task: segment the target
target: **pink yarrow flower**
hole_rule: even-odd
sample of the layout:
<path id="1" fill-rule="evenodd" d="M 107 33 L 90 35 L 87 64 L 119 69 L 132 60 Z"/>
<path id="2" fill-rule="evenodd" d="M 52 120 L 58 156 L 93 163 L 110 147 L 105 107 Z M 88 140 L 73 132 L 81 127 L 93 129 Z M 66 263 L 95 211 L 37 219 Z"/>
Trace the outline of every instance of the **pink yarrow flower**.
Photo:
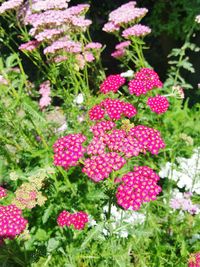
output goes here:
<path id="1" fill-rule="evenodd" d="M 142 24 L 137 24 L 133 26 L 124 30 L 122 33 L 122 36 L 127 39 L 133 37 L 131 36 L 136 37 L 143 37 L 148 34 L 151 33 L 151 29 L 147 26 L 141 25 Z"/>
<path id="2" fill-rule="evenodd" d="M 88 43 L 85 47 L 86 50 L 92 49 L 97 50 L 102 48 L 102 44 L 98 42 L 90 42 L 92 43 Z"/>
<path id="3" fill-rule="evenodd" d="M 166 97 L 159 95 L 158 95 L 154 97 L 149 97 L 147 103 L 148 106 L 150 107 L 151 111 L 156 112 L 154 113 L 160 114 L 164 113 L 168 110 L 169 104 L 169 103 Z"/>
<path id="4" fill-rule="evenodd" d="M 100 86 L 100 91 L 105 94 L 112 91 L 112 92 L 116 93 L 121 86 L 125 83 L 126 79 L 120 76 L 122 75 L 118 74 L 115 74 L 117 75 L 109 75 L 103 82 Z"/>
<path id="5" fill-rule="evenodd" d="M 0 204 L 0 239 L 2 240 L 8 238 L 12 239 L 13 238 L 20 234 L 24 231 L 26 227 L 28 222 L 22 216 L 22 210 L 18 208 L 14 205 L 2 206 Z"/>
<path id="6" fill-rule="evenodd" d="M 120 30 L 120 27 L 112 22 L 109 22 L 105 24 L 102 30 L 109 33 L 112 33 Z"/>
<path id="7" fill-rule="evenodd" d="M 39 92 L 41 95 L 42 96 L 39 101 L 39 105 L 41 109 L 42 109 L 48 106 L 48 104 L 49 106 L 51 102 L 50 91 L 50 83 L 48 80 L 46 81 L 41 84 L 40 83 L 40 88 Z"/>
<path id="8" fill-rule="evenodd" d="M 58 225 L 62 227 L 66 226 L 70 227 L 72 224 L 74 227 L 74 229 L 79 230 L 80 230 L 84 229 L 85 225 L 88 221 L 88 214 L 82 211 L 77 212 L 72 214 L 64 210 L 64 211 L 60 213 L 57 219 L 57 221 Z"/>
<path id="9" fill-rule="evenodd" d="M 98 120 L 103 119 L 106 114 L 108 115 L 111 120 L 118 120 L 123 116 L 130 118 L 136 115 L 137 113 L 137 111 L 135 107 L 129 103 L 124 102 L 120 100 L 116 99 L 106 98 L 108 99 L 103 100 L 99 105 L 95 105 L 89 112 L 89 116 L 91 120 Z"/>
<path id="10" fill-rule="evenodd" d="M 54 150 L 54 165 L 59 166 L 61 166 L 67 169 L 72 166 L 76 166 L 78 163 L 79 159 L 83 157 L 85 152 L 85 148 L 82 145 L 83 142 L 85 142 L 86 138 L 84 135 L 80 134 L 70 134 L 57 140 L 53 146 Z"/>
<path id="11" fill-rule="evenodd" d="M 158 74 L 152 69 L 147 68 L 143 68 L 135 74 L 135 78 L 129 82 L 129 90 L 130 94 L 134 94 L 137 96 L 139 96 L 143 94 L 145 95 L 147 92 L 155 88 L 161 88 L 163 85 L 159 78 Z"/>
<path id="12" fill-rule="evenodd" d="M 122 25 L 135 22 L 135 21 L 140 19 L 145 16 L 148 11 L 146 8 L 137 8 L 135 7 L 136 3 L 137 2 L 131 1 L 130 2 L 123 5 L 118 8 L 110 13 L 109 16 L 109 21 L 117 25 L 122 26 Z"/>
<path id="13" fill-rule="evenodd" d="M 23 2 L 23 0 L 8 0 L 10 1 L 6 1 L 1 4 L 0 9 L 0 14 L 2 14 L 7 11 L 19 8 L 22 4 Z"/>
<path id="14" fill-rule="evenodd" d="M 149 202 L 155 200 L 156 200 L 157 195 L 161 192 L 161 187 L 157 185 L 158 180 L 160 179 L 158 175 L 150 168 L 146 166 L 136 166 L 138 167 L 134 167 L 134 172 L 130 172 L 125 175 L 121 178 L 122 183 L 119 186 L 116 193 L 117 203 L 125 209 L 125 210 L 130 209 L 134 210 L 138 210 L 144 202 Z"/>
<path id="15" fill-rule="evenodd" d="M 105 179 L 109 177 L 110 173 L 112 173 L 112 171 L 114 171 L 118 170 L 122 168 L 126 162 L 127 161 L 116 153 L 114 152 L 110 152 L 112 153 L 107 153 L 96 156 L 92 156 L 91 158 L 86 159 L 84 163 L 84 167 L 82 170 L 85 174 L 95 182 L 98 182 Z"/>
<path id="16" fill-rule="evenodd" d="M 36 41 L 38 40 L 33 40 L 31 41 L 30 41 L 26 43 L 24 43 L 19 46 L 19 50 L 26 51 L 32 51 L 38 47 L 40 43 L 41 42 Z"/>
<path id="17" fill-rule="evenodd" d="M 41 42 L 45 40 L 53 40 L 51 39 L 58 36 L 65 30 L 61 29 L 45 29 L 45 30 L 41 32 L 36 35 L 35 34 L 35 38 L 36 40 Z"/>
<path id="18" fill-rule="evenodd" d="M 68 4 L 65 2 L 69 2 L 71 0 L 56 0 L 52 1 L 46 0 L 38 1 L 38 0 L 35 2 L 33 2 L 31 7 L 33 11 L 40 12 L 38 11 L 43 11 L 51 9 L 64 9 L 68 7 Z"/>
<path id="19" fill-rule="evenodd" d="M 119 50 L 122 49 L 129 47 L 129 45 L 132 43 L 129 41 L 125 41 L 118 43 L 115 47 L 115 49 Z"/>
<path id="20" fill-rule="evenodd" d="M 125 56 L 126 52 L 126 50 L 124 49 L 118 49 L 120 50 L 115 50 L 112 54 L 111 52 L 111 56 L 117 59 L 119 59 Z"/>

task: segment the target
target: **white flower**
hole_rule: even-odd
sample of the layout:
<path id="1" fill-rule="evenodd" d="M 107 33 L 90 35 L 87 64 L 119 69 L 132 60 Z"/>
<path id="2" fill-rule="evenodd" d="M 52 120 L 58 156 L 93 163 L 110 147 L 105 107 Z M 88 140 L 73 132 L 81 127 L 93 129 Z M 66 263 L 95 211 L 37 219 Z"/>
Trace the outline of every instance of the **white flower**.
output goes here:
<path id="1" fill-rule="evenodd" d="M 135 73 L 131 70 L 128 70 L 128 71 L 121 73 L 120 76 L 125 78 L 128 77 L 132 78 L 134 74 Z"/>
<path id="2" fill-rule="evenodd" d="M 78 96 L 74 99 L 74 103 L 78 104 L 79 105 L 83 103 L 84 99 L 84 97 L 82 93 L 78 94 Z"/>
<path id="3" fill-rule="evenodd" d="M 198 149 L 194 149 L 193 154 L 190 158 L 186 158 L 180 157 L 176 158 L 177 162 L 178 162 L 178 166 L 174 166 L 176 165 L 168 162 L 167 162 L 165 166 L 163 167 L 159 173 L 160 177 L 164 178 L 165 177 L 166 177 L 173 180 L 177 182 L 177 186 L 180 188 L 184 188 L 187 190 L 191 192 L 196 192 L 194 193 L 200 194 L 200 148 L 196 148 Z"/>
<path id="4" fill-rule="evenodd" d="M 109 234 L 107 229 L 103 228 L 105 229 L 102 229 L 102 233 L 106 236 Z"/>
<path id="5" fill-rule="evenodd" d="M 129 231 L 124 230 L 119 232 L 119 236 L 123 238 L 127 238 L 129 233 L 127 232 Z"/>

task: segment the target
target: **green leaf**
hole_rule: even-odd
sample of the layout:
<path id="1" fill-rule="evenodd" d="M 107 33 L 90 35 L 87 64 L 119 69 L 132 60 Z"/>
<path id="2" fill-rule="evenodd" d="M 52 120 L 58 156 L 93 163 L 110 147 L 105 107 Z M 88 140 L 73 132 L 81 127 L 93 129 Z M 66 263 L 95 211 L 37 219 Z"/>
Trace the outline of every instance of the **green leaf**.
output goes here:
<path id="1" fill-rule="evenodd" d="M 45 224 L 49 218 L 53 210 L 53 206 L 51 203 L 47 209 L 46 209 L 42 218 L 43 225 L 44 224 Z"/>
<path id="2" fill-rule="evenodd" d="M 47 251 L 50 252 L 51 252 L 57 248 L 58 248 L 59 244 L 59 241 L 54 238 L 53 238 L 49 239 L 49 241 L 47 247 Z"/>
<path id="3" fill-rule="evenodd" d="M 41 241 L 46 241 L 48 239 L 48 235 L 46 231 L 44 230 L 39 228 L 36 233 L 35 235 L 35 239 Z"/>

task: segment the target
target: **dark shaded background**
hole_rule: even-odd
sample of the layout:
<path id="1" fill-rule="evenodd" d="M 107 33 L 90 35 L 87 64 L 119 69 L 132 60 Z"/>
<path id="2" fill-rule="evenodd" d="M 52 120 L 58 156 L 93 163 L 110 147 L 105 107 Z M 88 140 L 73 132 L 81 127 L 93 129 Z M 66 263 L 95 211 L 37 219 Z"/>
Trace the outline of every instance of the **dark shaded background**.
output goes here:
<path id="1" fill-rule="evenodd" d="M 137 2 L 137 7 L 146 7 L 149 11 L 147 15 L 142 19 L 142 23 L 152 27 L 152 34 L 148 37 L 144 38 L 149 48 L 149 49 L 145 51 L 145 55 L 148 61 L 160 75 L 163 82 L 166 78 L 168 66 L 168 55 L 173 48 L 180 48 L 184 41 L 186 34 L 194 23 L 195 16 L 200 14 L 200 0 L 193 0 L 189 1 L 183 0 L 159 0 L 155 1 L 151 0 L 142 0 Z M 91 7 L 87 16 L 93 20 L 93 24 L 91 28 L 91 33 L 93 40 L 106 44 L 106 48 L 103 53 L 103 64 L 107 69 L 107 74 L 119 72 L 119 61 L 113 59 L 110 55 L 114 50 L 117 40 L 112 34 L 105 33 L 101 30 L 103 26 L 107 21 L 108 16 L 110 12 L 121 5 L 130 2 L 127 0 L 117 0 L 113 1 L 107 0 L 89 0 L 91 1 L 71 0 L 71 5 L 82 3 L 90 3 Z M 194 74 L 187 71 L 183 71 L 182 74 L 186 81 L 193 86 L 194 90 L 188 90 L 185 95 L 190 97 L 190 105 L 192 105 L 196 102 L 200 102 L 200 95 L 197 88 L 197 84 L 200 83 L 200 62 L 199 57 L 200 53 L 188 52 L 188 56 L 190 57 L 190 62 L 193 64 L 196 71 Z M 192 42 L 199 46 L 200 46 L 200 35 L 198 30 L 196 35 L 192 37 Z"/>

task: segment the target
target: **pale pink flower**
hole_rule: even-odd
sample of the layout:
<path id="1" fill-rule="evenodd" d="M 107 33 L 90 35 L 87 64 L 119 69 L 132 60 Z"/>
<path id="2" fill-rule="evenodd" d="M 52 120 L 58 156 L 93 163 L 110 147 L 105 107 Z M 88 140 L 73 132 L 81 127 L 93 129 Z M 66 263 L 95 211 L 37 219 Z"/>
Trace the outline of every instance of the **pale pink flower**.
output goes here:
<path id="1" fill-rule="evenodd" d="M 33 3 L 31 7 L 33 11 L 39 12 L 40 11 L 52 9 L 64 9 L 68 7 L 68 4 L 65 2 L 69 2 L 71 0 L 55 0 L 51 1 L 47 0 L 43 0 L 41 1 L 37 1 L 34 3 Z"/>
<path id="2" fill-rule="evenodd" d="M 52 38 L 61 34 L 64 30 L 62 29 L 45 29 L 45 30 L 41 32 L 36 35 L 35 34 L 35 38 L 37 41 L 52 40 Z"/>
<path id="3" fill-rule="evenodd" d="M 10 10 L 15 9 L 21 6 L 19 5 L 22 5 L 23 1 L 24 0 L 8 0 L 10 1 L 6 1 L 1 4 L 0 9 L 0 14 L 2 14 L 7 11 Z"/>
<path id="4" fill-rule="evenodd" d="M 145 16 L 148 11 L 148 9 L 144 8 L 136 8 L 135 5 L 137 3 L 132 1 L 128 3 L 121 6 L 115 10 L 110 13 L 109 17 L 109 21 L 111 21 L 115 24 L 120 26 L 124 24 L 131 23 L 135 22 L 135 21 L 140 19 Z"/>
<path id="5" fill-rule="evenodd" d="M 95 59 L 94 55 L 90 52 L 84 52 L 84 54 L 83 54 L 86 62 L 91 62 L 95 60 Z"/>
<path id="6" fill-rule="evenodd" d="M 97 50 L 102 48 L 102 44 L 98 42 L 90 42 L 92 43 L 88 43 L 85 47 L 85 49 L 97 49 Z"/>
<path id="7" fill-rule="evenodd" d="M 129 38 L 133 36 L 140 37 L 142 37 L 150 33 L 151 33 L 151 29 L 147 26 L 141 25 L 142 24 L 137 24 L 131 27 L 126 29 L 122 32 L 122 36 L 125 38 Z"/>
<path id="8" fill-rule="evenodd" d="M 40 43 L 40 42 L 37 41 L 37 40 L 33 40 L 22 44 L 19 46 L 19 50 L 26 51 L 32 51 L 38 47 Z"/>
<path id="9" fill-rule="evenodd" d="M 105 24 L 104 25 L 104 26 L 102 30 L 106 32 L 111 33 L 117 31 L 119 31 L 120 27 L 113 23 L 114 22 L 109 22 Z"/>
<path id="10" fill-rule="evenodd" d="M 126 53 L 127 52 L 123 49 L 118 49 L 120 50 L 116 50 L 110 55 L 113 57 L 119 59 L 117 58 L 122 58 Z"/>
<path id="11" fill-rule="evenodd" d="M 130 41 L 124 41 L 119 43 L 115 46 L 116 51 L 117 50 L 120 50 L 125 48 L 129 46 L 131 43 Z"/>

